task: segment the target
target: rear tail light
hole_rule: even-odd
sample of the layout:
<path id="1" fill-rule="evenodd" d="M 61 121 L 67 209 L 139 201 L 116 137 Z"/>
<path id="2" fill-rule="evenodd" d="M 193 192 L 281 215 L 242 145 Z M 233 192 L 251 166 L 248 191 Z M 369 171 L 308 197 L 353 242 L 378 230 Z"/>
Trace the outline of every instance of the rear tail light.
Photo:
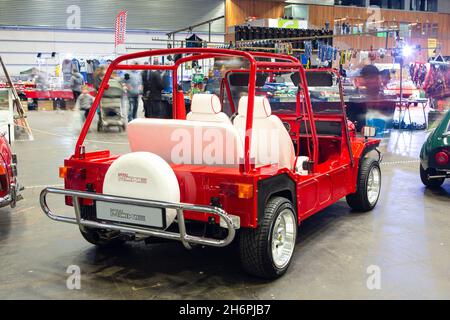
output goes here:
<path id="1" fill-rule="evenodd" d="M 225 183 L 220 185 L 221 192 L 227 196 L 231 196 L 243 199 L 249 199 L 253 197 L 253 185 L 251 184 L 239 183 L 232 184 L 234 183 Z"/>
<path id="2" fill-rule="evenodd" d="M 63 166 L 59 168 L 59 177 L 63 179 L 78 179 L 85 180 L 86 178 L 86 169 L 84 168 L 75 168 Z"/>
<path id="3" fill-rule="evenodd" d="M 65 179 L 67 177 L 68 171 L 68 167 L 62 166 L 64 167 L 60 167 L 59 170 L 59 177 L 63 179 Z"/>
<path id="4" fill-rule="evenodd" d="M 442 151 L 435 153 L 435 160 L 438 165 L 446 165 L 449 161 L 449 156 L 446 152 Z"/>
<path id="5" fill-rule="evenodd" d="M 0 164 L 0 175 L 6 175 L 7 173 L 6 167 L 2 164 Z"/>

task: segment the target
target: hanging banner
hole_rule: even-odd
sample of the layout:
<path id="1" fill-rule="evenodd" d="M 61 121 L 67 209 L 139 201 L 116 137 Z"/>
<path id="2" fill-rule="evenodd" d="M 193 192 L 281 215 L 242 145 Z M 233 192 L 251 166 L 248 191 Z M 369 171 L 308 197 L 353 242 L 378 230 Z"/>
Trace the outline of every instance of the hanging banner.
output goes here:
<path id="1" fill-rule="evenodd" d="M 115 31 L 115 47 L 116 47 L 121 44 L 124 44 L 125 42 L 126 27 L 127 11 L 123 10 L 118 13 L 116 20 Z"/>

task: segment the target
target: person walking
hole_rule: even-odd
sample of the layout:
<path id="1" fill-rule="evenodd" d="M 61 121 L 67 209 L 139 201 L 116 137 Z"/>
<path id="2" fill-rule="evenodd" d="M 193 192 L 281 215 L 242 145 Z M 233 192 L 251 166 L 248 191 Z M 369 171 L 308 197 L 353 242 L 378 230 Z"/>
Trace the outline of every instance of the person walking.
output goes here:
<path id="1" fill-rule="evenodd" d="M 82 116 L 82 122 L 84 123 L 85 119 L 86 120 L 94 100 L 93 96 L 89 94 L 89 87 L 83 85 L 81 93 L 78 97 L 76 103 L 76 109 L 77 109 L 81 112 Z"/>
<path id="2" fill-rule="evenodd" d="M 146 118 L 164 118 L 164 113 L 162 109 L 162 91 L 164 88 L 162 81 L 161 73 L 157 70 L 145 70 L 142 74 L 143 94 L 144 110 Z M 154 60 L 153 65 L 159 65 L 158 60 Z"/>
<path id="3" fill-rule="evenodd" d="M 124 75 L 124 79 L 123 83 L 125 84 L 127 91 L 127 95 L 129 104 L 128 117 L 128 122 L 131 122 L 132 120 L 137 118 L 138 102 L 139 95 L 141 94 L 142 88 L 142 78 L 137 71 L 133 70 L 131 73 L 127 73 Z"/>
<path id="4" fill-rule="evenodd" d="M 81 93 L 82 89 L 82 87 L 84 84 L 84 79 L 82 75 L 75 69 L 73 69 L 72 72 L 72 74 L 70 82 L 70 86 L 73 93 L 74 99 L 74 101 L 77 101 L 78 98 Z"/>

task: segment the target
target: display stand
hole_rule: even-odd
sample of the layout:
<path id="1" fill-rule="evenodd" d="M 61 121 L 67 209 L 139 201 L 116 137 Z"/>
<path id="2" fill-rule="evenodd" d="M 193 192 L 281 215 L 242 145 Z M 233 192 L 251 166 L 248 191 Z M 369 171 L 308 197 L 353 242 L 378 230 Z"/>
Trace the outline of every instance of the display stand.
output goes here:
<path id="1" fill-rule="evenodd" d="M 14 140 L 14 130 L 12 130 L 14 127 L 14 118 L 13 103 L 11 89 L 9 88 L 2 88 L 0 91 L 0 134 L 4 134 L 4 135 L 11 144 Z"/>
<path id="2" fill-rule="evenodd" d="M 5 77 L 6 75 L 7 82 L 10 87 L 12 96 L 12 101 L 13 109 L 14 111 L 14 105 L 18 115 L 14 115 L 14 124 L 18 127 L 25 130 L 28 134 L 29 140 L 34 140 L 34 138 L 30 127 L 29 126 L 26 115 L 15 87 L 11 79 L 4 63 L 0 55 L 0 63 L 2 67 Z"/>

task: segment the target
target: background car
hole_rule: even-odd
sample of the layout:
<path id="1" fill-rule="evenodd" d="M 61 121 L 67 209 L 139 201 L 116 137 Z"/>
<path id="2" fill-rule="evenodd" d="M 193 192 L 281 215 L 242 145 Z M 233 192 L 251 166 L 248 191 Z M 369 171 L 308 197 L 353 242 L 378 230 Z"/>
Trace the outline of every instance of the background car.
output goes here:
<path id="1" fill-rule="evenodd" d="M 16 155 L 12 153 L 8 140 L 5 137 L 5 133 L 0 133 L 0 207 L 4 207 L 10 205 L 13 209 L 15 206 L 17 201 L 21 199 L 21 197 L 19 194 L 19 186 L 17 180 L 17 159 Z"/>
<path id="2" fill-rule="evenodd" d="M 420 167 L 420 173 L 421 179 L 424 185 L 432 188 L 441 186 L 444 182 L 445 179 L 450 177 L 450 109 L 445 115 L 434 131 L 429 136 L 425 143 L 423 144 L 420 155 L 421 162 Z"/>

